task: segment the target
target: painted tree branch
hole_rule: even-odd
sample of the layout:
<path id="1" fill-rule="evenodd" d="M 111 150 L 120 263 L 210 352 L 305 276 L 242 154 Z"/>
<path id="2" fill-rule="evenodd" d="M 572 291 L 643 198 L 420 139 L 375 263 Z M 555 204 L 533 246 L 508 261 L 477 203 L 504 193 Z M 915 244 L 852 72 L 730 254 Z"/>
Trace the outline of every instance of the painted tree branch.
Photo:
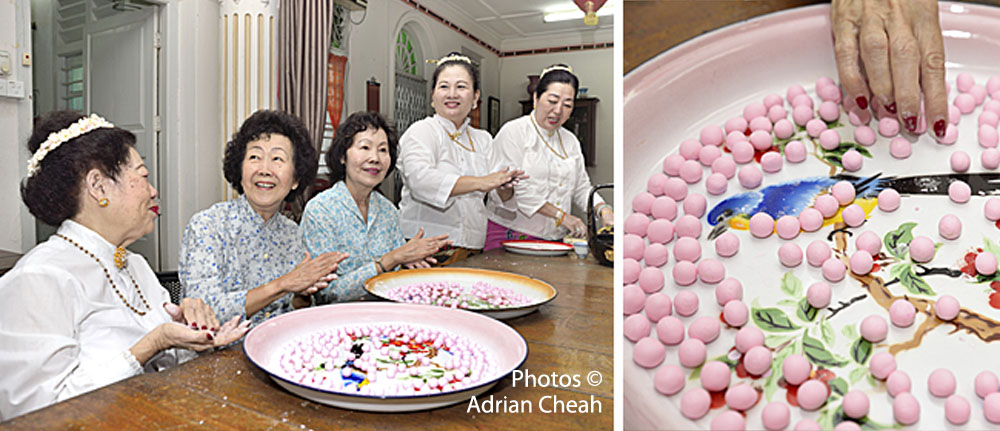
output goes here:
<path id="1" fill-rule="evenodd" d="M 931 275 L 945 275 L 951 278 L 958 278 L 963 274 L 960 270 L 943 267 L 937 267 L 929 268 L 923 265 L 915 265 L 922 271 L 915 273 L 916 276 L 923 277 Z M 884 284 L 887 287 L 899 282 L 898 277 Z"/>
<path id="2" fill-rule="evenodd" d="M 839 305 L 835 308 L 831 307 L 826 308 L 831 312 L 826 318 L 828 321 L 838 313 L 843 310 L 847 308 L 853 304 L 864 299 L 869 296 L 866 294 L 861 294 L 852 298 L 848 301 L 839 301 Z"/>

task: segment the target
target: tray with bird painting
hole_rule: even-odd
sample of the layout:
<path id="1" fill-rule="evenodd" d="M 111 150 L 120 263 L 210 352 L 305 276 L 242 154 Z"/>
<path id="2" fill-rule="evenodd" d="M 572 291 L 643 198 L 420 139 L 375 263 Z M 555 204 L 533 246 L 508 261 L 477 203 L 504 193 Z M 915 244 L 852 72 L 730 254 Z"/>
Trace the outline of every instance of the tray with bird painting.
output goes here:
<path id="1" fill-rule="evenodd" d="M 996 126 L 1000 111 L 999 77 L 1000 57 L 982 54 L 1000 51 L 1000 8 L 940 2 L 947 60 L 948 106 L 971 105 L 956 113 L 942 145 L 929 134 L 899 133 L 903 126 L 847 113 L 841 103 L 827 5 L 788 10 L 708 33 L 665 52 L 625 77 L 624 214 L 622 268 L 625 428 L 705 429 L 718 427 L 830 429 L 982 429 L 999 427 L 1000 404 L 994 359 L 1000 355 L 1000 222 L 1000 181 Z M 766 58 L 745 47 L 768 46 Z"/>

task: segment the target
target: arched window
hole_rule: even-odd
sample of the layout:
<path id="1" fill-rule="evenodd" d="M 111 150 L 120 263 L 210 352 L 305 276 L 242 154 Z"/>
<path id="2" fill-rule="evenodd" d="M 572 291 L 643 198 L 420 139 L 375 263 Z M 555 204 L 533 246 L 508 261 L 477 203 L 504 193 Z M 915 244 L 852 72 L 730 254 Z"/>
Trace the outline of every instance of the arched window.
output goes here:
<path id="1" fill-rule="evenodd" d="M 409 125 L 427 116 L 428 108 L 427 83 L 423 77 L 424 67 L 424 58 L 421 48 L 420 42 L 411 28 L 411 24 L 406 24 L 398 33 L 395 45 L 395 87 L 394 91 L 395 101 L 395 125 L 400 136 Z"/>

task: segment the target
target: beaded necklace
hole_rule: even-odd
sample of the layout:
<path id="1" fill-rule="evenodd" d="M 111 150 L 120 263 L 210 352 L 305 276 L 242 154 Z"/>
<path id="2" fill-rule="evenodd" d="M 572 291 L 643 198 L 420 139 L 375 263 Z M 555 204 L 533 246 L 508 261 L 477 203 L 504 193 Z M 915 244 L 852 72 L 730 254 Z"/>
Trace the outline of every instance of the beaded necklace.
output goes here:
<path id="1" fill-rule="evenodd" d="M 471 134 L 467 133 L 468 138 L 468 142 L 469 148 L 463 145 L 458 138 L 464 133 L 461 130 L 454 133 L 448 133 L 451 140 L 463 149 L 470 152 L 475 152 L 474 142 L 471 139 Z"/>
<path id="2" fill-rule="evenodd" d="M 95 260 L 102 269 L 113 290 L 128 308 L 140 316 L 144 316 L 148 311 L 140 311 L 129 303 L 118 289 L 116 285 L 111 277 L 109 272 L 97 256 L 71 239 L 56 232 L 56 236 L 70 243 Z M 129 271 L 124 267 L 126 273 L 133 284 L 147 310 L 152 310 L 148 303 L 141 290 Z M 119 254 L 124 254 L 116 250 L 116 261 L 118 259 Z M 124 250 L 120 248 L 118 250 Z"/>
<path id="3" fill-rule="evenodd" d="M 546 145 L 551 152 L 561 159 L 565 160 L 568 156 L 567 154 L 561 138 L 561 135 L 557 129 L 555 133 L 558 139 L 559 145 L 562 150 L 562 154 L 556 151 L 544 137 L 534 119 L 534 115 L 530 115 L 530 119 L 534 129 L 538 135 Z"/>

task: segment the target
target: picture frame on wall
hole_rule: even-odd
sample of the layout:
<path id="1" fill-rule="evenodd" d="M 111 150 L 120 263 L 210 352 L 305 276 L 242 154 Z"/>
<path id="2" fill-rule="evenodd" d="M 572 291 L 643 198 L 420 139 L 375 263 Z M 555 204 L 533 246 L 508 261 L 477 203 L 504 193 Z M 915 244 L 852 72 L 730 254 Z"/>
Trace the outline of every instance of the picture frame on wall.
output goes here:
<path id="1" fill-rule="evenodd" d="M 493 96 L 488 96 L 488 130 L 493 137 L 498 133 L 500 126 L 500 103 L 499 99 Z"/>

